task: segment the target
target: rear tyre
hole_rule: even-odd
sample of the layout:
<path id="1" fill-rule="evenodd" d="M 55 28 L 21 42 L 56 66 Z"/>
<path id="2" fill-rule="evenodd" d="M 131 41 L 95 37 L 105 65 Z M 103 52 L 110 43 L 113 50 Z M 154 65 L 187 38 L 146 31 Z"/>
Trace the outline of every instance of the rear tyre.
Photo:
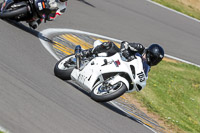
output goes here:
<path id="1" fill-rule="evenodd" d="M 122 82 L 120 82 L 122 81 L 118 82 L 115 84 L 111 86 L 106 86 L 111 88 L 107 88 L 102 84 L 104 83 L 101 83 L 95 87 L 94 88 L 91 92 L 90 95 L 92 99 L 98 102 L 107 102 L 115 99 L 124 94 L 127 90 L 127 89 L 126 85 Z"/>
<path id="2" fill-rule="evenodd" d="M 59 61 L 57 62 L 54 68 L 54 72 L 55 76 L 56 76 L 61 79 L 64 80 L 71 80 L 71 74 L 76 65 L 74 64 L 77 63 L 71 60 L 71 59 L 75 58 L 74 55 L 71 55 L 67 56 L 63 58 Z"/>
<path id="3" fill-rule="evenodd" d="M 23 5 L 15 8 L 8 7 L 10 8 L 6 9 L 6 11 L 2 13 L 0 11 L 0 18 L 5 19 L 10 19 L 15 18 L 20 16 L 20 15 L 24 17 L 25 16 L 28 14 L 28 7 L 27 7 L 25 2 L 22 2 L 24 3 L 20 3 Z"/>

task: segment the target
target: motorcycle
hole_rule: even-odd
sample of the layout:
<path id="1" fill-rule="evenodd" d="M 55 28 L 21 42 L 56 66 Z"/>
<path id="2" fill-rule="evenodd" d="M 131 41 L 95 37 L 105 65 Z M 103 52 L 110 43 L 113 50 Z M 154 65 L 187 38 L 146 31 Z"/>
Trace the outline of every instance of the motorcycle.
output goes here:
<path id="1" fill-rule="evenodd" d="M 107 102 L 117 98 L 124 94 L 126 92 L 139 91 L 146 86 L 147 73 L 144 70 L 143 66 L 144 66 L 141 56 L 134 55 L 131 60 L 127 60 L 123 55 L 122 52 L 118 52 L 111 57 L 103 56 L 101 52 L 97 55 L 93 55 L 89 57 L 81 57 L 81 46 L 76 46 L 74 54 L 66 56 L 57 62 L 54 68 L 54 74 L 59 78 L 65 80 L 72 80 L 78 85 L 82 88 L 90 91 L 90 97 L 94 100 L 98 102 Z M 97 43 L 97 41 L 93 44 Z"/>
<path id="2" fill-rule="evenodd" d="M 44 19 L 45 23 L 46 21 L 48 16 L 43 14 L 48 14 L 51 12 L 49 8 L 49 5 L 47 0 L 23 0 L 25 1 L 19 0 L 5 0 L 4 2 L 0 4 L 0 18 L 3 19 L 7 19 L 14 20 L 18 22 L 21 21 L 25 21 L 28 23 L 38 19 Z M 34 29 L 38 27 L 32 27 Z"/>

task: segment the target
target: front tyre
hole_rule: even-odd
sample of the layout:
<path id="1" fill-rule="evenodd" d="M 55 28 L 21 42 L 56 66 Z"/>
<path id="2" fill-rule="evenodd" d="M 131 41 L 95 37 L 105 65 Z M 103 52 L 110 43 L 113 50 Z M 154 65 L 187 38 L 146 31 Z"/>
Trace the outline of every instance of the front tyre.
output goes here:
<path id="1" fill-rule="evenodd" d="M 67 56 L 63 58 L 59 61 L 57 62 L 54 68 L 54 72 L 55 76 L 56 76 L 61 79 L 64 80 L 71 80 L 71 76 L 70 78 L 71 73 L 75 67 L 76 65 L 74 61 L 72 60 L 76 57 L 74 55 L 70 55 L 68 56 Z"/>
<path id="2" fill-rule="evenodd" d="M 98 102 L 107 102 L 117 98 L 124 94 L 127 90 L 127 88 L 125 84 L 122 82 L 120 81 L 115 84 L 113 85 L 106 85 L 103 83 L 101 83 L 95 87 L 94 88 L 91 92 L 90 95 L 92 99 Z"/>

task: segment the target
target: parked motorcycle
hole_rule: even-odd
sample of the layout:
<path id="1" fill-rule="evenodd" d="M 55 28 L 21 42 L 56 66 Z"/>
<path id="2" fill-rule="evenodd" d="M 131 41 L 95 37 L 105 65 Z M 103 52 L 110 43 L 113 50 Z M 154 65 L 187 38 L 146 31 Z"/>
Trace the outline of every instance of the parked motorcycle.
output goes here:
<path id="1" fill-rule="evenodd" d="M 126 92 L 139 91 L 146 85 L 146 81 L 147 77 L 145 74 L 143 67 L 143 62 L 140 56 L 134 55 L 131 60 L 127 60 L 122 54 L 123 53 L 119 52 L 110 57 L 102 56 L 101 53 L 97 55 L 93 55 L 89 57 L 81 57 L 81 50 L 80 46 L 76 46 L 74 54 L 65 57 L 58 61 L 55 66 L 54 69 L 55 76 L 59 77 L 60 79 L 67 80 L 73 80 L 77 84 L 84 89 L 90 90 L 90 95 L 92 99 L 98 102 L 106 102 L 118 98 Z"/>
<path id="2" fill-rule="evenodd" d="M 29 22 L 39 19 L 44 19 L 44 21 L 46 21 L 48 16 L 43 14 L 48 14 L 51 12 L 49 8 L 49 5 L 47 0 L 12 0 L 5 0 L 4 2 L 0 4 L 0 18 L 3 19 L 8 19 L 18 21 L 16 22 L 23 21 Z"/>

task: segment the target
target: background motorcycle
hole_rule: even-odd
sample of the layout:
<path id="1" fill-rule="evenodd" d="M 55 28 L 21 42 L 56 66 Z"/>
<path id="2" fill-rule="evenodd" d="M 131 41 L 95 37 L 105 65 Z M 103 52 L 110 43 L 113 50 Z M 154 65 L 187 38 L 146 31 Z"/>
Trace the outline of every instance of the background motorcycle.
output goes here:
<path id="1" fill-rule="evenodd" d="M 81 57 L 80 51 L 79 49 L 77 53 L 77 47 L 75 48 L 75 54 L 67 56 L 57 62 L 54 68 L 54 72 L 56 76 L 64 80 L 72 80 L 81 87 L 88 90 L 89 88 L 91 98 L 98 102 L 106 102 L 117 98 L 122 95 L 126 92 L 139 91 L 146 85 L 146 78 L 145 73 L 143 67 L 143 63 L 141 57 L 137 56 L 133 56 L 131 60 L 127 60 L 123 57 L 121 53 L 119 52 L 114 55 L 109 57 L 103 56 L 92 56 L 87 58 L 85 57 Z"/>
<path id="2" fill-rule="evenodd" d="M 19 22 L 20 21 L 25 21 L 29 23 L 30 22 L 38 19 L 44 19 L 44 21 L 46 21 L 48 16 L 44 14 L 51 14 L 49 13 L 53 11 L 50 11 L 48 1 L 46 0 L 23 0 L 25 1 L 19 0 L 5 0 L 4 2 L 0 4 L 0 18 L 3 19 L 7 19 L 14 20 Z M 32 28 L 34 28 L 33 26 Z"/>

